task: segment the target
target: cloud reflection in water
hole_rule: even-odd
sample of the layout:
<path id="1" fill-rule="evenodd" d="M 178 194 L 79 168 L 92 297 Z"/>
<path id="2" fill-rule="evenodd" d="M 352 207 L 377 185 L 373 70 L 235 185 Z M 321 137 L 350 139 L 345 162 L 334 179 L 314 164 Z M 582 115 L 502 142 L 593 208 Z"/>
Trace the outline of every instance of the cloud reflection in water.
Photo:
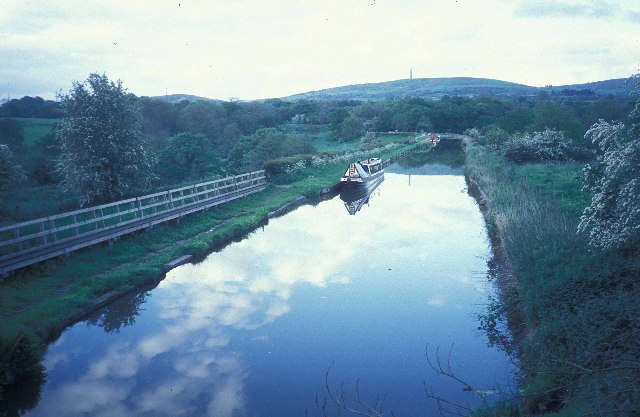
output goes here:
<path id="1" fill-rule="evenodd" d="M 411 187 L 403 186 L 406 176 L 388 175 L 371 207 L 363 207 L 357 216 L 349 216 L 338 198 L 313 206 L 304 206 L 282 218 L 276 219 L 247 239 L 210 256 L 200 264 L 183 266 L 171 271 L 153 292 L 134 326 L 123 328 L 119 334 L 111 334 L 103 346 L 95 328 L 84 338 L 95 341 L 84 346 L 76 339 L 67 336 L 51 348 L 48 357 L 50 371 L 74 361 L 61 355 L 62 351 L 80 350 L 76 370 L 46 386 L 42 401 L 31 415 L 125 415 L 160 416 L 201 415 L 227 417 L 259 414 L 249 400 L 246 384 L 251 373 L 252 361 L 242 349 L 243 339 L 267 345 L 273 336 L 266 327 L 293 310 L 293 294 L 301 287 L 324 289 L 330 286 L 353 287 L 363 285 L 363 280 L 389 279 L 389 271 L 405 268 L 392 279 L 403 280 L 425 277 L 416 281 L 422 286 L 434 269 L 447 270 L 446 278 L 433 283 L 430 294 L 418 294 L 417 302 L 430 308 L 441 309 L 460 305 L 459 286 L 472 287 L 478 281 L 469 277 L 468 267 L 457 260 L 488 253 L 478 208 L 463 194 L 463 203 L 451 197 L 452 192 L 459 195 L 461 177 L 438 177 L 437 181 L 413 176 Z M 370 302 L 372 297 L 380 296 L 387 302 L 387 295 L 358 293 L 353 302 Z M 423 237 L 430 242 L 428 247 L 421 243 Z M 389 312 L 381 311 L 382 317 L 389 316 Z M 382 218 L 378 213 L 390 213 Z"/>

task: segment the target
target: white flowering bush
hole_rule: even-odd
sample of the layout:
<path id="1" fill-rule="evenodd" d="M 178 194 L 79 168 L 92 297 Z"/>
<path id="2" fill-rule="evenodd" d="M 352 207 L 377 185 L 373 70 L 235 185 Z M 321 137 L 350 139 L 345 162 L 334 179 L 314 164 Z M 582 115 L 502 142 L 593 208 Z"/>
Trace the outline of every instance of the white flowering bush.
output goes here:
<path id="1" fill-rule="evenodd" d="M 640 235 L 640 138 L 634 134 L 634 129 L 628 129 L 621 123 L 610 124 L 602 120 L 592 126 L 585 135 L 599 150 L 597 162 L 585 167 L 585 187 L 593 193 L 591 204 L 584 210 L 579 227 L 579 232 L 589 231 L 592 245 L 610 249 L 637 240 Z"/>
<path id="2" fill-rule="evenodd" d="M 475 140 L 479 140 L 481 137 L 482 136 L 480 132 L 477 128 L 474 127 L 474 128 L 465 129 L 464 134 L 470 137 Z"/>
<path id="3" fill-rule="evenodd" d="M 314 167 L 321 167 L 326 166 L 327 162 L 325 158 L 322 158 L 318 156 L 313 156 L 311 160 L 311 166 Z"/>
<path id="4" fill-rule="evenodd" d="M 330 155 L 323 157 L 315 155 L 310 159 L 308 163 L 303 160 L 298 161 L 287 166 L 284 171 L 287 174 L 291 174 L 302 171 L 307 168 L 312 167 L 316 168 L 320 167 L 324 167 L 330 164 L 339 163 L 343 164 L 365 159 L 380 154 L 381 152 L 390 150 L 396 148 L 401 145 L 395 143 L 391 143 L 384 146 L 379 147 L 366 151 L 362 150 L 358 150 L 335 155 Z"/>
<path id="5" fill-rule="evenodd" d="M 573 151 L 568 139 L 559 131 L 548 129 L 541 132 L 528 133 L 516 136 L 504 144 L 503 149 L 505 156 L 510 160 L 517 163 L 532 162 L 559 162 L 573 160 Z"/>
<path id="6" fill-rule="evenodd" d="M 289 174 L 303 170 L 308 167 L 307 166 L 304 160 L 300 160 L 293 164 L 288 166 L 285 171 L 288 175 Z"/>

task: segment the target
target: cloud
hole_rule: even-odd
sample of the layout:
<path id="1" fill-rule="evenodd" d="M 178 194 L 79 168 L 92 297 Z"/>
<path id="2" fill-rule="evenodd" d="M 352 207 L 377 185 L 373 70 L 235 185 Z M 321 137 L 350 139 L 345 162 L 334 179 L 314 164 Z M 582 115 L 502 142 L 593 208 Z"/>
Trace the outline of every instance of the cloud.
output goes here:
<path id="1" fill-rule="evenodd" d="M 638 39 L 629 27 L 639 20 L 637 7 L 630 1 L 522 1 L 515 7 L 505 0 L 489 0 L 481 2 L 453 2 L 446 0 L 379 2 L 370 8 L 369 1 L 267 2 L 258 0 L 206 2 L 189 0 L 167 3 L 147 1 L 126 2 L 116 0 L 100 3 L 69 0 L 54 2 L 30 2 L 6 0 L 0 12 L 0 50 L 3 56 L 0 71 L 0 96 L 41 95 L 52 99 L 56 91 L 69 89 L 72 81 L 82 81 L 92 72 L 106 72 L 111 78 L 124 80 L 124 86 L 137 95 L 159 95 L 165 93 L 186 93 L 224 99 L 235 97 L 246 99 L 274 97 L 335 86 L 404 78 L 413 66 L 414 77 L 469 76 L 496 78 L 528 84 L 555 84 L 625 76 L 618 65 L 612 69 L 604 59 L 592 63 L 590 71 L 582 71 L 584 78 L 570 80 L 566 63 L 559 63 L 547 51 L 550 40 L 583 44 L 592 42 L 593 28 L 577 27 L 548 28 L 546 23 L 559 17 L 607 22 L 609 28 L 599 28 L 594 32 L 609 44 L 620 44 L 623 39 Z M 530 28 L 513 17 L 535 17 L 545 25 Z M 618 54 L 630 61 L 636 58 L 633 45 L 622 48 Z M 544 73 L 529 64 L 544 61 Z"/>
<path id="2" fill-rule="evenodd" d="M 635 23 L 640 24 L 640 10 L 629 10 L 627 13 L 628 20 L 633 23 Z"/>
<path id="3" fill-rule="evenodd" d="M 437 296 L 431 297 L 427 299 L 427 304 L 433 307 L 441 307 L 446 305 L 448 301 L 447 297 L 443 295 L 439 295 Z"/>
<path id="4" fill-rule="evenodd" d="M 614 16 L 621 10 L 619 6 L 608 1 L 604 0 L 571 1 L 561 0 L 530 1 L 525 0 L 520 2 L 516 10 L 516 15 L 526 17 L 570 17 L 575 18 L 579 17 L 600 18 L 606 18 Z"/>

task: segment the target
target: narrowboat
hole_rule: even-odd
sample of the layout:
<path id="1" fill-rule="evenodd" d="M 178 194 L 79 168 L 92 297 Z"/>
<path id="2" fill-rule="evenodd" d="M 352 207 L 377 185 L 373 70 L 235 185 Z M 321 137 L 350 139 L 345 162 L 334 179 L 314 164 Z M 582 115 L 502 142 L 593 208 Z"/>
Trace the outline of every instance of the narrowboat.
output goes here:
<path id="1" fill-rule="evenodd" d="M 346 171 L 340 180 L 342 186 L 355 186 L 367 183 L 383 175 L 384 171 L 381 158 L 368 158 L 370 159 L 355 162 L 350 164 Z"/>

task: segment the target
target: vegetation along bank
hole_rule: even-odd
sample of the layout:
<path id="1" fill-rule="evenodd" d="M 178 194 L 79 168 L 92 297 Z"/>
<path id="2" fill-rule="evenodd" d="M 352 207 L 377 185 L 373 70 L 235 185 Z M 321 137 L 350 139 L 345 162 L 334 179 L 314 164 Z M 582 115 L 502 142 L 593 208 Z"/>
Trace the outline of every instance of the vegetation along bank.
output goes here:
<path id="1" fill-rule="evenodd" d="M 485 214 L 491 234 L 499 238 L 512 276 L 503 281 L 502 298 L 491 306 L 482 322 L 483 327 L 496 332 L 500 321 L 511 323 L 515 340 L 505 334 L 491 338 L 506 350 L 517 351 L 521 363 L 522 390 L 510 405 L 482 411 L 487 414 L 580 416 L 585 415 L 637 416 L 640 408 L 640 322 L 640 296 L 639 227 L 640 189 L 638 185 L 640 108 L 637 103 L 635 109 L 619 123 L 598 122 L 584 136 L 595 146 L 581 148 L 557 131 L 510 135 L 497 130 L 468 130 L 472 137 L 467 146 L 466 173 L 486 198 Z M 594 151 L 593 157 L 588 157 L 587 151 Z"/>

